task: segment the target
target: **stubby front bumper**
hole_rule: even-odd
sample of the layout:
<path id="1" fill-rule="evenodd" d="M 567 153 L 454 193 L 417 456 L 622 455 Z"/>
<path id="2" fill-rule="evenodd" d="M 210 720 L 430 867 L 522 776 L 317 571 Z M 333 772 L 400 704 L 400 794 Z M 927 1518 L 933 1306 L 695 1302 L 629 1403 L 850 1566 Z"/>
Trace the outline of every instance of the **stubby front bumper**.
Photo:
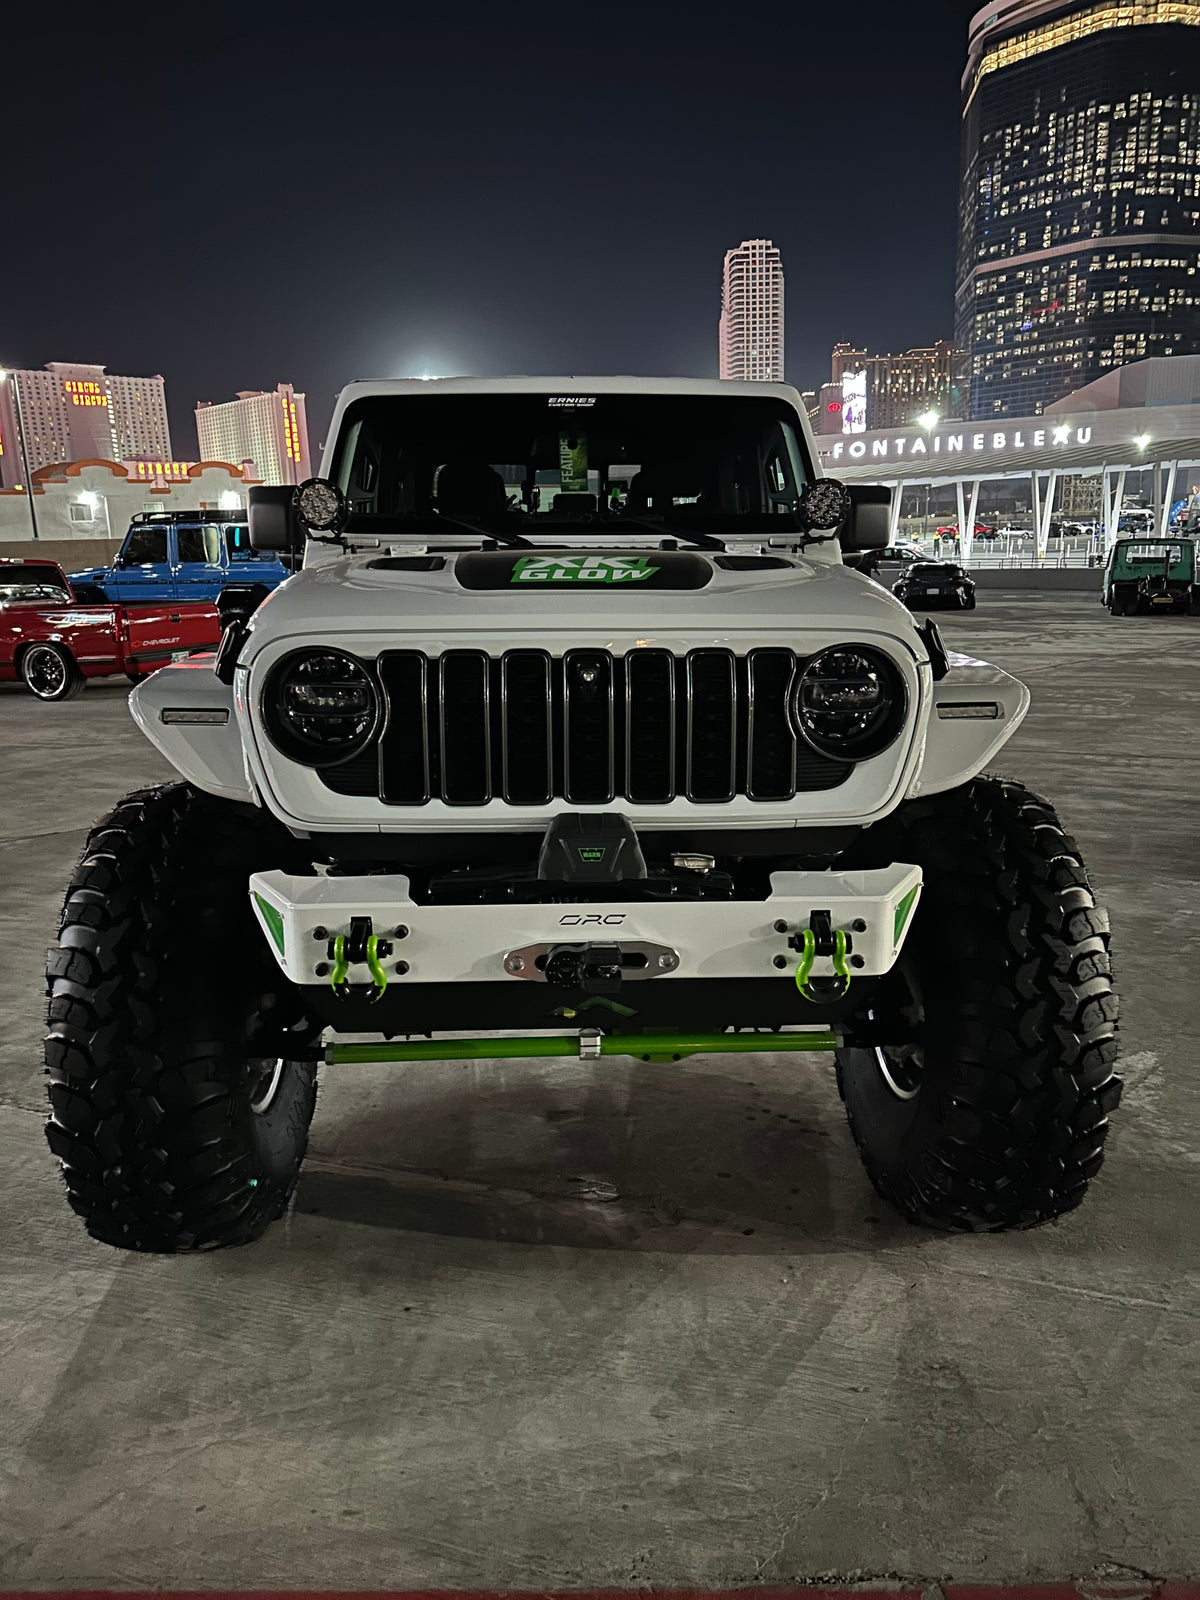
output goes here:
<path id="1" fill-rule="evenodd" d="M 923 875 L 916 865 L 895 864 L 870 871 L 774 873 L 767 900 L 629 901 L 606 900 L 485 905 L 421 905 L 412 900 L 405 876 L 294 876 L 274 871 L 253 875 L 249 887 L 252 907 L 281 971 L 309 995 L 328 1024 L 345 1031 L 538 1025 L 594 1007 L 628 1017 L 673 1021 L 698 1003 L 750 1025 L 769 1021 L 782 1001 L 785 1020 L 825 1018 L 842 1011 L 855 980 L 881 977 L 893 968 L 919 898 Z"/>

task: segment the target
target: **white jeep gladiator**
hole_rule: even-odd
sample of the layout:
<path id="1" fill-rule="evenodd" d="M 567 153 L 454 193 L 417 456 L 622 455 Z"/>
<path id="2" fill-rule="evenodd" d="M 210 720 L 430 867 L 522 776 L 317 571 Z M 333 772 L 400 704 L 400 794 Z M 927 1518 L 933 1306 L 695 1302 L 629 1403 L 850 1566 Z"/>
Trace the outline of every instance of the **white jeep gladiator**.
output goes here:
<path id="1" fill-rule="evenodd" d="M 830 1059 L 868 1175 L 911 1221 L 972 1231 L 1034 1225 L 1076 1206 L 1101 1163 L 1109 1113 L 1119 1098 L 1107 920 L 1052 806 L 1014 781 L 981 774 L 1027 713 L 1028 689 L 998 668 L 958 655 L 853 563 L 887 544 L 889 492 L 823 479 L 798 393 L 783 385 L 685 380 L 526 379 L 354 383 L 339 397 L 319 478 L 299 487 L 251 490 L 251 540 L 297 568 L 280 589 L 227 592 L 219 653 L 162 669 L 131 694 L 132 715 L 181 780 L 131 794 L 95 826 L 71 881 L 49 967 L 50 1146 L 62 1162 L 70 1203 L 95 1238 L 130 1249 L 172 1252 L 246 1243 L 282 1213 L 297 1183 L 321 1065 L 467 1057 L 628 1055 L 663 1064 L 705 1052 L 809 1052 Z"/>

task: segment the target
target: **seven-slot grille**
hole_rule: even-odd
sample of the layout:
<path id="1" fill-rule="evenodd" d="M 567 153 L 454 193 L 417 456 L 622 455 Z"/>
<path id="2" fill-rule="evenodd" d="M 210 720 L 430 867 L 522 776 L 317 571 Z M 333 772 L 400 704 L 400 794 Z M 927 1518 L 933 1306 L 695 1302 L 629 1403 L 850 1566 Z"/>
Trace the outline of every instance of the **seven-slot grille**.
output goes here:
<path id="1" fill-rule="evenodd" d="M 788 691 L 803 661 L 788 649 L 763 648 L 742 656 L 717 648 L 697 649 L 682 657 L 660 648 L 637 649 L 624 656 L 582 647 L 557 658 L 537 649 L 514 649 L 496 658 L 476 650 L 451 650 L 435 658 L 416 651 L 386 651 L 376 665 L 389 710 L 383 737 L 369 751 L 319 774 L 326 786 L 344 795 L 377 796 L 387 804 L 414 807 L 435 798 L 451 805 L 478 806 L 494 799 L 534 806 L 561 799 L 572 805 L 605 805 L 620 797 L 633 804 L 661 804 L 680 797 L 696 802 L 728 802 L 740 794 L 757 801 L 786 801 L 801 791 L 827 790 L 845 781 L 854 764 L 822 757 L 794 736 L 787 711 Z"/>

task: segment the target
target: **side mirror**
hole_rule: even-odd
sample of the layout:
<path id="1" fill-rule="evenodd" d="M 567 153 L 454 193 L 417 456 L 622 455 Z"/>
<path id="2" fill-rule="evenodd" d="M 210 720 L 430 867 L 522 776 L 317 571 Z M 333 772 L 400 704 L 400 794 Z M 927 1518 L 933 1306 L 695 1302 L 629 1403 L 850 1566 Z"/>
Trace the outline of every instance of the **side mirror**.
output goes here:
<path id="1" fill-rule="evenodd" d="M 857 484 L 849 486 L 850 508 L 846 524 L 840 535 L 840 543 L 843 553 L 885 549 L 888 545 L 892 490 L 882 486 Z"/>
<path id="2" fill-rule="evenodd" d="M 250 545 L 256 551 L 292 551 L 302 544 L 302 533 L 292 508 L 296 492 L 294 486 L 255 486 L 248 489 L 248 516 Z"/>

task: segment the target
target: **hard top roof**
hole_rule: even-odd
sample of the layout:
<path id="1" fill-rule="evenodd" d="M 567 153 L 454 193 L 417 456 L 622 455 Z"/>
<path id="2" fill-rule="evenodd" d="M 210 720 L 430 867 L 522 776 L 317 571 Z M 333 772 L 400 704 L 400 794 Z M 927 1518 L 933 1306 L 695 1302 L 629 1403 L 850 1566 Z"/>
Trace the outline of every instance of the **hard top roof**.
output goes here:
<path id="1" fill-rule="evenodd" d="M 612 375 L 604 376 L 512 375 L 492 378 L 468 377 L 356 380 L 341 390 L 340 406 L 369 395 L 506 394 L 561 394 L 566 395 L 641 394 L 775 397 L 801 408 L 801 394 L 791 385 L 752 381 Z"/>

